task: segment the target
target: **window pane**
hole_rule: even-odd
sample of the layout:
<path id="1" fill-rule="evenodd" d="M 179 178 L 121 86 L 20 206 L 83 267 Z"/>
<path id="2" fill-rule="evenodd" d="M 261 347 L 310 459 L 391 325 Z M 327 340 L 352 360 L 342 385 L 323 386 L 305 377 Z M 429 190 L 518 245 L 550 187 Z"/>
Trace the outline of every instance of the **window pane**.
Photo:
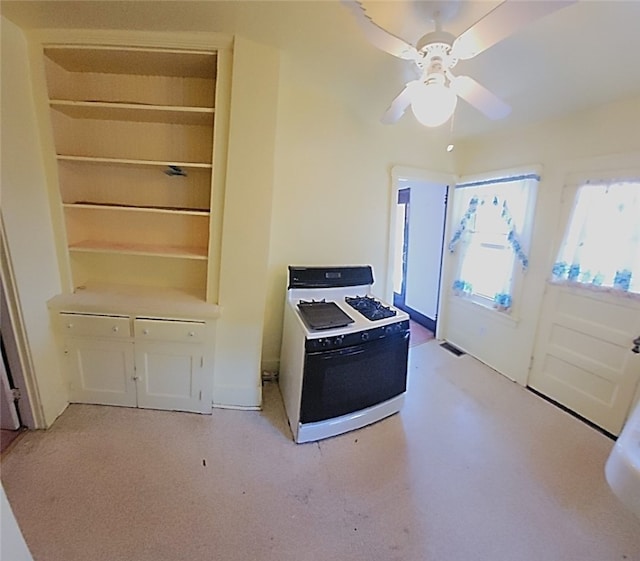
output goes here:
<path id="1" fill-rule="evenodd" d="M 461 277 L 471 284 L 473 294 L 492 300 L 496 294 L 508 292 L 511 282 L 511 273 L 513 269 L 513 253 L 504 243 L 506 236 L 502 236 L 503 245 L 487 245 L 475 239 L 470 242 L 461 271 Z"/>
<path id="2" fill-rule="evenodd" d="M 553 270 L 553 280 L 561 280 L 640 293 L 640 182 L 621 182 L 610 184 L 588 184 L 581 187 L 576 196 L 575 206 Z"/>

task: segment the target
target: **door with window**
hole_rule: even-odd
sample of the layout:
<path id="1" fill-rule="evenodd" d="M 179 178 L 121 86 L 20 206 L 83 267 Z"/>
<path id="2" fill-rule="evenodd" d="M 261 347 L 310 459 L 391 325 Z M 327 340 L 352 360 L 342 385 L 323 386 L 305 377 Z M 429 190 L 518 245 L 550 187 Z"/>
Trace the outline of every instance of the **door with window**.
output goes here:
<path id="1" fill-rule="evenodd" d="M 621 181 L 585 181 L 565 188 L 564 203 L 571 205 L 563 241 L 557 255 L 545 294 L 528 385 L 614 435 L 619 433 L 632 406 L 640 379 L 640 178 Z"/>

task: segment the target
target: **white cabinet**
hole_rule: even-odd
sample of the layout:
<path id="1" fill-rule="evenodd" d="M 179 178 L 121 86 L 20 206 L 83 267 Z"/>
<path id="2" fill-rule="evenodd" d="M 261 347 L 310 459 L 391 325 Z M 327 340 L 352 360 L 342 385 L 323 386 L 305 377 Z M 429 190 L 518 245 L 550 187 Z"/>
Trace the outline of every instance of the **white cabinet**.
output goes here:
<path id="1" fill-rule="evenodd" d="M 130 321 L 128 317 L 120 316 L 104 316 L 61 313 L 59 317 L 59 323 L 65 339 L 64 354 L 70 382 L 70 401 L 86 403 L 127 406 L 136 406 L 136 394 L 133 344 L 130 335 Z"/>
<path id="2" fill-rule="evenodd" d="M 141 340 L 151 340 L 172 342 L 199 343 L 204 341 L 205 337 L 206 325 L 204 322 L 184 321 L 169 321 L 154 319 L 135 319 L 134 324 L 134 329 L 135 337 Z"/>
<path id="3" fill-rule="evenodd" d="M 204 363 L 206 332 L 206 322 L 201 322 L 70 313 L 59 313 L 59 323 L 63 333 L 65 363 L 69 377 L 71 402 L 75 402 L 208 413 L 211 409 L 211 399 L 205 396 Z"/>
<path id="4" fill-rule="evenodd" d="M 200 411 L 202 404 L 202 391 L 200 382 L 202 369 L 202 354 L 194 351 L 194 345 L 176 343 L 168 344 L 164 342 L 144 342 L 135 344 L 135 358 L 137 378 L 137 389 L 138 407 L 187 411 Z"/>
<path id="5" fill-rule="evenodd" d="M 70 401 L 75 402 L 136 407 L 136 392 L 133 343 L 114 340 L 76 337 L 67 339 L 64 351 L 70 379 Z"/>
<path id="6" fill-rule="evenodd" d="M 188 411 L 200 411 L 202 407 L 202 375 L 204 358 L 202 344 L 206 328 L 205 323 L 144 319 L 134 319 L 135 347 L 135 361 L 136 367 L 138 406 L 144 408 L 169 409 Z"/>

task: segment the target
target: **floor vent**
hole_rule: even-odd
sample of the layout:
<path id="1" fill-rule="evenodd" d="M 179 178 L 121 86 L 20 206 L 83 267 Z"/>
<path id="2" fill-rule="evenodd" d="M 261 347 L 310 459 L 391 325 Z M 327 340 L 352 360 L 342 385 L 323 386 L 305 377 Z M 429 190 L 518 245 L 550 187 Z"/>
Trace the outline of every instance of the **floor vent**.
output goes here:
<path id="1" fill-rule="evenodd" d="M 457 356 L 460 356 L 466 354 L 465 352 L 461 350 L 447 342 L 444 342 L 439 345 L 446 350 Z"/>

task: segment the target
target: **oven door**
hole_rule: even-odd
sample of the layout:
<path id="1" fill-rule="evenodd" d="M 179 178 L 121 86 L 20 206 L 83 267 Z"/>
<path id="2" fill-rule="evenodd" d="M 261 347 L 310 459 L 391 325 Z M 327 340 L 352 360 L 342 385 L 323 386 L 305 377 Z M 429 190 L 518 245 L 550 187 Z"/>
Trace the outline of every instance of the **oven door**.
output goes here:
<path id="1" fill-rule="evenodd" d="M 300 422 L 304 424 L 325 420 L 356 412 L 383 402 L 405 392 L 406 388 L 409 332 L 402 332 L 369 342 L 334 350 L 306 353 L 304 367 Z"/>

